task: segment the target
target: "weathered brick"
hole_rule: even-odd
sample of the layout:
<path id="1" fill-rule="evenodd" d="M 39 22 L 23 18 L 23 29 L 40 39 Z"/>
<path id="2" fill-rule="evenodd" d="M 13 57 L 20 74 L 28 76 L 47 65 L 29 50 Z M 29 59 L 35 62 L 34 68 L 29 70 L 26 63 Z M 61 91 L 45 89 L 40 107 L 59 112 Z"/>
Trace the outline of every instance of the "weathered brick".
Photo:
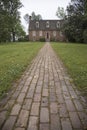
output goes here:
<path id="1" fill-rule="evenodd" d="M 69 112 L 74 111 L 76 111 L 75 107 L 72 101 L 73 100 L 68 99 L 70 100 L 65 100 L 67 108 Z"/>
<path id="2" fill-rule="evenodd" d="M 50 97 L 49 98 L 50 102 L 56 102 L 56 95 L 54 93 L 50 93 Z"/>
<path id="3" fill-rule="evenodd" d="M 41 108 L 40 115 L 40 122 L 47 123 L 49 122 L 49 113 L 48 108 L 43 108 L 45 107 Z"/>
<path id="4" fill-rule="evenodd" d="M 62 94 L 58 94 L 57 97 L 58 104 L 59 103 L 65 103 L 64 99 Z"/>
<path id="5" fill-rule="evenodd" d="M 11 109 L 11 108 L 13 105 L 15 101 L 16 100 L 9 100 L 5 106 L 4 108 L 7 110 Z"/>
<path id="6" fill-rule="evenodd" d="M 6 115 L 7 111 L 4 111 L 0 112 L 0 129 L 1 127 L 4 122 L 6 118 Z"/>
<path id="7" fill-rule="evenodd" d="M 41 94 L 42 88 L 42 86 L 38 86 L 37 85 L 36 90 L 37 95 L 38 93 Z"/>
<path id="8" fill-rule="evenodd" d="M 13 130 L 25 130 L 25 128 L 16 128 Z"/>
<path id="9" fill-rule="evenodd" d="M 70 119 L 72 123 L 73 128 L 79 129 L 82 128 L 82 124 L 78 116 L 77 112 L 69 112 L 70 118 Z"/>
<path id="10" fill-rule="evenodd" d="M 28 119 L 29 113 L 29 111 L 23 110 L 21 110 L 21 111 L 16 124 L 17 127 L 26 127 Z"/>
<path id="11" fill-rule="evenodd" d="M 20 92 L 21 91 L 14 91 L 16 92 L 12 95 L 11 99 L 16 99 L 18 96 Z"/>
<path id="12" fill-rule="evenodd" d="M 11 114 L 12 115 L 18 115 L 19 111 L 20 111 L 21 107 L 19 104 L 15 104 L 12 109 Z"/>
<path id="13" fill-rule="evenodd" d="M 47 124 L 43 123 L 45 124 L 40 124 L 40 130 L 51 130 L 49 128 L 49 124 Z"/>
<path id="14" fill-rule="evenodd" d="M 21 93 L 22 91 L 22 93 L 26 93 L 28 89 L 28 86 L 23 86 Z"/>
<path id="15" fill-rule="evenodd" d="M 31 98 L 32 100 L 34 93 L 34 89 L 32 88 L 33 89 L 30 88 L 27 94 L 26 98 Z"/>
<path id="16" fill-rule="evenodd" d="M 62 130 L 73 130 L 71 124 L 70 120 L 68 119 L 70 118 L 61 118 L 62 128 Z"/>
<path id="17" fill-rule="evenodd" d="M 58 111 L 58 109 L 57 102 L 52 102 L 50 105 L 50 112 L 53 113 L 57 113 Z"/>
<path id="18" fill-rule="evenodd" d="M 31 111 L 30 115 L 38 116 L 39 115 L 39 111 L 40 103 L 37 102 L 36 104 L 35 101 L 32 105 Z"/>
<path id="19" fill-rule="evenodd" d="M 24 99 L 25 95 L 25 93 L 20 93 L 20 94 L 17 99 L 18 104 L 19 103 L 22 103 Z"/>
<path id="20" fill-rule="evenodd" d="M 46 107 L 48 106 L 48 98 L 46 97 L 42 97 L 41 106 Z"/>
<path id="21" fill-rule="evenodd" d="M 5 123 L 2 129 L 3 130 L 12 130 L 12 128 L 13 128 L 17 117 L 15 116 L 10 116 Z"/>
<path id="22" fill-rule="evenodd" d="M 61 126 L 59 116 L 56 114 L 52 114 L 51 117 L 51 125 L 50 123 L 51 127 L 50 125 L 51 130 L 61 130 Z"/>
<path id="23" fill-rule="evenodd" d="M 28 128 L 27 130 L 38 130 L 38 117 L 32 116 L 30 116 Z"/>
<path id="24" fill-rule="evenodd" d="M 43 96 L 47 97 L 48 95 L 48 89 L 43 89 L 43 91 L 42 96 Z"/>
<path id="25" fill-rule="evenodd" d="M 41 100 L 41 94 L 35 94 L 34 97 L 34 102 L 40 102 Z"/>
<path id="26" fill-rule="evenodd" d="M 78 112 L 79 111 L 83 111 L 83 109 L 82 105 L 79 100 L 73 100 L 76 108 Z"/>
<path id="27" fill-rule="evenodd" d="M 32 101 L 32 99 L 25 99 L 24 104 L 23 102 L 23 107 L 22 108 L 26 110 L 30 110 Z"/>
<path id="28" fill-rule="evenodd" d="M 70 92 L 67 91 L 63 92 L 63 96 L 65 100 L 70 99 L 71 98 L 69 93 Z"/>
<path id="29" fill-rule="evenodd" d="M 70 96 L 71 94 L 72 99 L 78 99 L 78 98 L 74 90 L 72 91 L 70 91 Z"/>
<path id="30" fill-rule="evenodd" d="M 64 117 L 62 118 L 67 117 L 68 117 L 68 112 L 65 104 L 59 104 L 58 108 L 59 106 L 59 113 L 60 117 Z"/>
<path id="31" fill-rule="evenodd" d="M 86 114 L 83 110 L 83 112 L 78 112 L 80 118 L 83 125 L 83 128 L 86 129 L 87 129 L 87 112 Z"/>

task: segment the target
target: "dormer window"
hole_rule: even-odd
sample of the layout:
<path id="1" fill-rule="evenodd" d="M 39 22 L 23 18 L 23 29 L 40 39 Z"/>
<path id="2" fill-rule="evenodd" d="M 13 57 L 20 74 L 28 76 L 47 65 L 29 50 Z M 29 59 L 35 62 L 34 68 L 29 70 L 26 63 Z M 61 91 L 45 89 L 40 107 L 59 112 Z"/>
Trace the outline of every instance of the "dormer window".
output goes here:
<path id="1" fill-rule="evenodd" d="M 47 21 L 46 24 L 46 28 L 49 28 L 49 21 Z"/>
<path id="2" fill-rule="evenodd" d="M 57 28 L 60 28 L 60 22 L 58 20 L 56 27 L 57 25 Z"/>
<path id="3" fill-rule="evenodd" d="M 39 22 L 37 20 L 36 24 L 36 28 L 39 28 Z"/>

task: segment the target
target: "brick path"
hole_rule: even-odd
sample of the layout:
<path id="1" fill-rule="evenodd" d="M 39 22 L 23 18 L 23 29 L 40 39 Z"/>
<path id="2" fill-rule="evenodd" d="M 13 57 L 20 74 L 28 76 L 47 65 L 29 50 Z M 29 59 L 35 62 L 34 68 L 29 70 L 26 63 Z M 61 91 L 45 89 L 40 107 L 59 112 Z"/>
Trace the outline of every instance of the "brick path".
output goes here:
<path id="1" fill-rule="evenodd" d="M 3 101 L 6 103 L 5 104 L 4 106 L 0 108 L 0 130 L 87 130 L 87 107 L 86 103 L 84 99 L 81 95 L 76 89 L 74 85 L 70 83 L 71 79 L 68 76 L 61 62 L 56 56 L 51 47 L 49 43 L 46 43 L 44 47 L 42 48 L 37 56 L 33 61 L 31 67 L 29 66 L 18 82 L 14 85 L 13 90 L 9 93 L 7 97 L 8 101 L 7 100 Z"/>

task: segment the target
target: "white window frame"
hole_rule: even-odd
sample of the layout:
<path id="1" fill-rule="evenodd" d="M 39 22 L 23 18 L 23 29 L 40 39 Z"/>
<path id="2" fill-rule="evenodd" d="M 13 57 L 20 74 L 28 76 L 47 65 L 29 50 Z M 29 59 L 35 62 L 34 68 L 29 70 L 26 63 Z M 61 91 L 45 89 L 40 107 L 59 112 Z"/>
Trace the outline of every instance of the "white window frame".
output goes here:
<path id="1" fill-rule="evenodd" d="M 56 25 L 58 29 L 59 27 L 60 29 L 60 22 L 58 20 Z"/>
<path id="2" fill-rule="evenodd" d="M 50 26 L 49 21 L 47 21 L 46 24 L 46 28 L 49 28 Z"/>
<path id="3" fill-rule="evenodd" d="M 39 28 L 39 22 L 37 20 L 36 24 L 36 28 Z"/>
<path id="4" fill-rule="evenodd" d="M 36 35 L 36 31 L 32 31 L 34 32 L 32 34 L 34 38 Z"/>

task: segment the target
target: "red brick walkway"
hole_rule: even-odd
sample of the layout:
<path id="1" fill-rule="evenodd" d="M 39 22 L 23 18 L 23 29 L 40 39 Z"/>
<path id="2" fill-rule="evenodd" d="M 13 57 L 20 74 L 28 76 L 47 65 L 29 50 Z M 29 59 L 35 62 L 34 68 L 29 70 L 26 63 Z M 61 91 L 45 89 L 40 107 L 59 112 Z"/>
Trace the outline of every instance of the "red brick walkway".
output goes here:
<path id="1" fill-rule="evenodd" d="M 47 43 L 40 51 L 37 56 L 33 61 L 31 67 L 29 66 L 24 74 L 18 82 L 19 83 L 15 84 L 14 89 L 7 95 L 8 100 L 5 105 L 6 106 L 0 107 L 0 130 L 87 130 L 87 107 L 86 103 L 84 99 L 76 89 L 74 85 L 70 83 L 70 79 L 67 74 L 61 62 L 56 56 L 51 47 L 49 43 Z"/>

